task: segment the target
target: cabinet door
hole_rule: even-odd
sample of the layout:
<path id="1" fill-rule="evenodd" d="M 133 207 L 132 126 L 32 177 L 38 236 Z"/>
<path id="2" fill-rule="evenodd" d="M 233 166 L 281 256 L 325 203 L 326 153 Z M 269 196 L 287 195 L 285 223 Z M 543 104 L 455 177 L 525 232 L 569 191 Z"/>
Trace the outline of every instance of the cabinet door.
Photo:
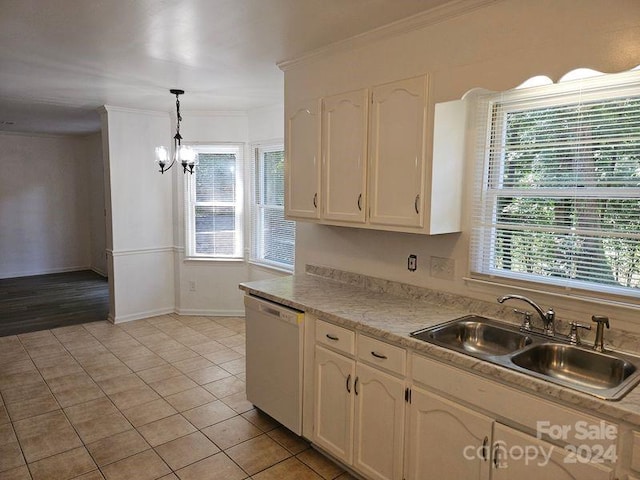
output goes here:
<path id="1" fill-rule="evenodd" d="M 375 87 L 372 92 L 372 101 L 370 131 L 370 190 L 369 194 L 370 208 L 370 223 L 394 226 L 422 227 L 424 220 L 423 204 L 424 196 L 424 164 L 427 79 L 427 75 Z"/>
<path id="2" fill-rule="evenodd" d="M 554 445 L 497 423 L 494 428 L 494 440 L 492 448 L 492 480 L 538 480 L 542 478 L 557 480 L 611 480 L 613 471 L 609 468 L 597 463 L 583 463 L 563 448 Z"/>
<path id="3" fill-rule="evenodd" d="M 320 129 L 321 125 L 319 99 L 299 106 L 287 113 L 286 144 L 286 191 L 285 212 L 287 217 L 314 218 L 319 218 L 320 194 Z"/>
<path id="4" fill-rule="evenodd" d="M 408 480 L 467 480 L 488 479 L 491 471 L 490 458 L 492 419 L 418 388 L 412 387 L 407 441 L 408 445 L 407 462 L 405 477 Z"/>
<path id="5" fill-rule="evenodd" d="M 323 219 L 364 223 L 365 219 L 368 104 L 368 89 L 328 97 L 323 100 L 323 150 L 324 172 L 323 195 Z"/>
<path id="6" fill-rule="evenodd" d="M 401 480 L 403 471 L 403 461 L 404 416 L 405 406 L 404 394 L 405 388 L 404 381 L 365 365 L 358 363 L 356 369 L 356 382 L 354 386 L 354 392 L 356 396 L 355 417 L 354 452 L 354 467 L 372 480 Z"/>
<path id="7" fill-rule="evenodd" d="M 314 413 L 315 417 L 314 428 L 314 442 L 339 459 L 349 464 L 352 462 L 353 428 L 353 414 L 354 404 L 353 385 L 355 378 L 355 361 L 319 346 L 315 346 L 315 392 Z"/>

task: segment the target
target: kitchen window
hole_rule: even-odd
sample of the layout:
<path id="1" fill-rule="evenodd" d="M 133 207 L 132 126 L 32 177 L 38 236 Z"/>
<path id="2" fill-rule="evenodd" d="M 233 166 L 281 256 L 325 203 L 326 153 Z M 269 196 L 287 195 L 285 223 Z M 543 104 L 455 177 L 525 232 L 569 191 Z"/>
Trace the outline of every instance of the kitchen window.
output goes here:
<path id="1" fill-rule="evenodd" d="M 294 266 L 295 244 L 295 222 L 284 219 L 284 146 L 280 143 L 265 145 L 259 144 L 253 146 L 252 177 L 252 197 L 251 201 L 252 217 L 252 236 L 250 260 L 255 263 L 286 270 L 291 272 Z"/>
<path id="2" fill-rule="evenodd" d="M 227 259 L 241 259 L 243 255 L 243 233 L 242 210 L 243 201 L 242 186 L 242 156 L 243 146 L 238 144 L 219 144 L 194 147 L 198 156 L 196 169 L 192 175 L 185 175 L 186 182 L 187 234 L 187 257 L 196 258 Z"/>
<path id="3" fill-rule="evenodd" d="M 478 161 L 484 168 L 478 178 L 471 243 L 471 271 L 475 278 L 506 278 L 562 287 L 566 291 L 574 289 L 587 290 L 591 296 L 606 293 L 640 297 L 640 72 L 629 72 L 484 96 L 479 99 L 482 138 L 479 142 Z"/>

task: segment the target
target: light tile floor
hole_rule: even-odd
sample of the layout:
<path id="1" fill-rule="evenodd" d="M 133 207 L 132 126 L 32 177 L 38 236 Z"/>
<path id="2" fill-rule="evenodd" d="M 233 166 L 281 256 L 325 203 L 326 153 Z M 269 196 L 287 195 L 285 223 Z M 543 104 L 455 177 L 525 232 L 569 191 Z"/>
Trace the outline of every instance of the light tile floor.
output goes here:
<path id="1" fill-rule="evenodd" d="M 309 447 L 308 443 L 254 408 L 245 398 L 245 365 L 244 320 L 239 318 L 192 317 L 165 315 L 114 326 L 106 321 L 0 338 L 0 480 L 152 480 L 156 479 L 205 480 L 347 480 L 353 477 Z"/>

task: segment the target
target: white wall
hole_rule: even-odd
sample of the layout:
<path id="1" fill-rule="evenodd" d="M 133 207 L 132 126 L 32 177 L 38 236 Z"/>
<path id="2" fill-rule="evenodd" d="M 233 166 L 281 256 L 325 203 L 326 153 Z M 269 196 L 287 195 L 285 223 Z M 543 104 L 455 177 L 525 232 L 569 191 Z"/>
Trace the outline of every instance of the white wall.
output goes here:
<path id="1" fill-rule="evenodd" d="M 91 171 L 93 162 L 101 165 L 99 142 L 97 153 L 91 146 L 87 137 L 65 136 L 50 136 L 19 134 L 0 134 L 0 154 L 2 169 L 0 176 L 0 278 L 89 269 L 93 265 L 91 251 L 92 225 Z"/>
<path id="2" fill-rule="evenodd" d="M 89 174 L 88 179 L 89 183 L 90 227 L 90 268 L 105 277 L 107 273 L 106 248 L 105 204 L 104 175 L 104 167 L 102 155 L 102 138 L 100 133 L 89 135 L 82 137 L 83 147 L 83 153 L 89 164 Z"/>
<path id="3" fill-rule="evenodd" d="M 640 2 L 633 0 L 618 0 L 613 4 L 607 0 L 550 0 L 542 1 L 504 0 L 464 15 L 410 29 L 399 35 L 355 40 L 333 50 L 285 66 L 285 107 L 305 100 L 348 91 L 426 73 L 430 74 L 430 104 L 427 151 L 431 151 L 434 103 L 460 98 L 469 90 L 478 87 L 494 90 L 509 89 L 536 75 L 546 75 L 556 80 L 572 69 L 586 67 L 606 72 L 623 71 L 640 64 Z M 469 156 L 466 163 L 464 226 L 462 233 L 429 237 L 417 235 L 323 226 L 298 221 L 296 248 L 296 272 L 303 272 L 305 264 L 319 264 L 494 301 L 497 295 L 505 293 L 509 287 L 485 287 L 468 282 L 469 220 L 475 159 Z M 534 292 L 532 296 L 545 305 L 553 304 L 560 318 L 587 321 L 592 313 L 603 312 L 629 323 L 627 327 L 640 330 L 640 325 L 631 321 L 638 311 L 610 306 L 605 307 Z M 431 255 L 455 260 L 454 280 L 441 280 L 430 276 L 429 262 Z M 418 255 L 418 272 L 412 273 L 406 270 L 407 255 L 411 253 Z"/>
<path id="4" fill-rule="evenodd" d="M 242 260 L 218 261 L 185 260 L 184 255 L 185 240 L 184 235 L 184 175 L 180 171 L 176 175 L 176 209 L 175 236 L 179 253 L 176 257 L 176 310 L 181 314 L 204 315 L 244 315 L 242 292 L 237 288 L 240 282 L 261 278 L 271 278 L 282 274 L 269 269 L 258 267 Z M 249 181 L 250 143 L 263 140 L 271 140 L 283 137 L 283 112 L 282 104 L 245 112 L 184 112 L 181 128 L 185 143 L 209 144 L 214 143 L 241 143 L 245 145 L 245 183 Z M 249 205 L 245 201 L 244 210 L 245 225 L 248 221 Z M 245 229 L 244 244 L 247 251 L 249 244 L 248 229 Z M 193 281 L 195 292 L 189 288 Z"/>
<path id="5" fill-rule="evenodd" d="M 251 143 L 279 139 L 283 139 L 284 135 L 284 107 L 282 103 L 274 105 L 253 109 L 248 112 L 249 132 L 249 142 Z"/>
<path id="6" fill-rule="evenodd" d="M 110 316 L 115 323 L 173 311 L 183 314 L 204 315 L 244 315 L 242 293 L 238 288 L 238 283 L 253 279 L 271 278 L 283 274 L 242 261 L 202 261 L 185 259 L 185 241 L 184 190 L 186 178 L 179 165 L 161 176 L 153 164 L 153 147 L 171 140 L 173 128 L 169 114 L 137 111 L 107 106 L 102 111 L 102 132 L 105 163 L 107 263 L 111 293 Z M 185 143 L 241 143 L 247 146 L 244 156 L 248 166 L 250 142 L 283 138 L 283 110 L 281 105 L 248 112 L 184 112 L 181 128 Z M 189 287 L 192 282 L 195 286 L 195 292 Z"/>
<path id="7" fill-rule="evenodd" d="M 108 269 L 111 301 L 109 317 L 116 323 L 175 311 L 174 289 L 173 204 L 172 179 L 171 174 L 160 175 L 153 163 L 155 146 L 166 143 L 172 138 L 169 115 L 165 113 L 146 112 L 107 106 L 101 111 L 106 191 Z"/>

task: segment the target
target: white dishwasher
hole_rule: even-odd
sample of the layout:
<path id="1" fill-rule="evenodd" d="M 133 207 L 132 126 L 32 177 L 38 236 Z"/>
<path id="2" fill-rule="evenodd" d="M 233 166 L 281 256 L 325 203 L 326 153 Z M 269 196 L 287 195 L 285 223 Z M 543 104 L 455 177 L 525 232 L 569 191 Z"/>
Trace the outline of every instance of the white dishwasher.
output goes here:
<path id="1" fill-rule="evenodd" d="M 266 413 L 298 435 L 302 434 L 302 414 L 304 313 L 260 298 L 246 295 L 244 299 L 246 318 L 246 398 L 255 406 Z"/>

